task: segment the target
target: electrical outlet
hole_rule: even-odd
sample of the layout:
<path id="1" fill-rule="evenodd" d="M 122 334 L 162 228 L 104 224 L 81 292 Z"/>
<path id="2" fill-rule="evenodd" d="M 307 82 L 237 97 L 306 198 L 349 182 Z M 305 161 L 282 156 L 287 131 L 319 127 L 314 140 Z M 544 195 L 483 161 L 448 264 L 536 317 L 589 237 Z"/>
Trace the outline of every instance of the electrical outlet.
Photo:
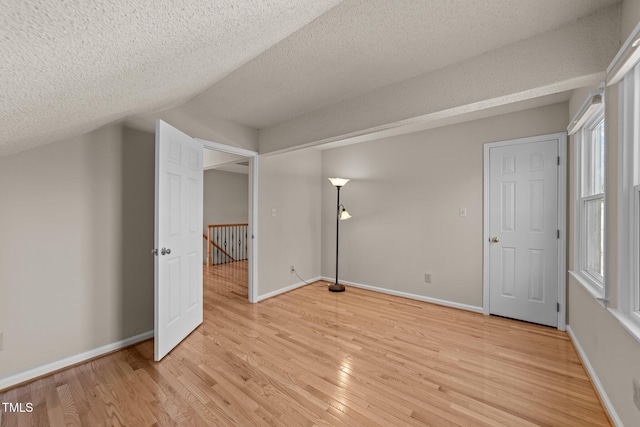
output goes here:
<path id="1" fill-rule="evenodd" d="M 432 283 L 432 277 L 431 273 L 425 273 L 424 278 L 425 283 Z"/>
<path id="2" fill-rule="evenodd" d="M 633 401 L 636 407 L 640 410 L 640 383 L 637 379 L 633 379 Z"/>
<path id="3" fill-rule="evenodd" d="M 290 265 L 290 273 L 294 273 L 295 271 L 295 267 L 294 265 Z"/>

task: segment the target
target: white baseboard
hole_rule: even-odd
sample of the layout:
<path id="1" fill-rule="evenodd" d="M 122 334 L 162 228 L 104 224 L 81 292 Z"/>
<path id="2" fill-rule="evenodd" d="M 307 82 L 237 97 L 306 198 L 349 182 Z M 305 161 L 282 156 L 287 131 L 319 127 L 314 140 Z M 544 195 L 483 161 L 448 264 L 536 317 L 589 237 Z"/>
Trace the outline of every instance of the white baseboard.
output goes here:
<path id="1" fill-rule="evenodd" d="M 129 338 L 88 351 L 83 353 L 72 356 L 31 369 L 19 373 L 5 378 L 0 378 L 0 391 L 7 389 L 16 385 L 24 383 L 69 367 L 95 358 L 121 349 L 154 337 L 154 332 L 153 330 Z"/>
<path id="2" fill-rule="evenodd" d="M 322 279 L 320 277 L 316 277 L 310 279 L 305 282 L 302 281 L 291 285 L 268 293 L 263 295 L 258 295 L 256 303 L 273 297 L 290 291 L 295 289 L 317 281 Z"/>
<path id="3" fill-rule="evenodd" d="M 616 426 L 623 427 L 623 424 L 616 411 L 596 373 L 587 356 L 580 344 L 570 325 L 566 325 L 566 331 L 570 337 L 578 353 L 580 358 L 588 373 L 609 415 Z"/>
<path id="4" fill-rule="evenodd" d="M 352 282 L 340 280 L 340 283 L 350 286 L 392 295 L 421 301 L 454 308 L 480 313 L 483 313 L 483 308 L 475 306 L 429 297 L 393 290 Z M 323 277 L 320 279 L 330 282 L 334 282 L 336 278 Z"/>

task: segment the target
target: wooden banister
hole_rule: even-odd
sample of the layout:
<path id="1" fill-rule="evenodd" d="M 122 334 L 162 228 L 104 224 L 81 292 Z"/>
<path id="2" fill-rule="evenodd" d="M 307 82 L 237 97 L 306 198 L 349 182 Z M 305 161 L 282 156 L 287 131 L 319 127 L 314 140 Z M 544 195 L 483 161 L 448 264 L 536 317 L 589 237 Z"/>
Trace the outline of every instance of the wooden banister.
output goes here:
<path id="1" fill-rule="evenodd" d="M 210 264 L 211 262 L 211 255 L 210 246 L 213 246 L 226 256 L 232 261 L 236 261 L 234 258 L 218 245 L 214 242 L 211 242 L 205 234 L 203 232 L 203 238 L 208 241 L 207 258 L 207 263 Z"/>
<path id="2" fill-rule="evenodd" d="M 214 242 L 212 241 L 211 237 L 211 233 L 212 229 L 216 228 L 229 227 L 237 227 L 248 226 L 247 222 L 242 224 L 216 224 L 207 226 L 207 232 L 206 236 L 203 232 L 203 236 L 207 241 L 207 264 L 210 265 L 212 261 L 211 256 L 211 247 L 212 245 L 232 261 L 237 261 L 233 257 L 222 248 Z"/>

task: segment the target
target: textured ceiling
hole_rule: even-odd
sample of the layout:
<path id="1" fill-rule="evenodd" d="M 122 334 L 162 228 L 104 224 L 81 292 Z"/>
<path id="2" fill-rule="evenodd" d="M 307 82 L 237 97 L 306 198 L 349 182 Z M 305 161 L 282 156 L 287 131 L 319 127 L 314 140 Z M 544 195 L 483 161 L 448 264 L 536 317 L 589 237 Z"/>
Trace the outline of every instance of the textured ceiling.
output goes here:
<path id="1" fill-rule="evenodd" d="M 143 116 L 183 104 L 186 109 L 199 111 L 210 127 L 217 117 L 261 129 L 322 109 L 483 54 L 571 23 L 619 0 L 341 0 L 188 0 L 0 0 L 0 156 L 78 135 L 114 121 Z"/>
<path id="2" fill-rule="evenodd" d="M 565 25 L 604 7 L 616 4 L 619 0 L 449 0 L 445 1 L 373 0 L 347 0 L 257 57 L 189 102 L 210 113 L 258 128 L 266 127 L 304 114 L 478 55 Z"/>
<path id="3" fill-rule="evenodd" d="M 132 115 L 165 109 L 183 102 L 228 74 L 337 4 L 340 0 L 254 0 L 248 1 L 226 0 L 0 0 L 0 156 L 75 135 Z"/>

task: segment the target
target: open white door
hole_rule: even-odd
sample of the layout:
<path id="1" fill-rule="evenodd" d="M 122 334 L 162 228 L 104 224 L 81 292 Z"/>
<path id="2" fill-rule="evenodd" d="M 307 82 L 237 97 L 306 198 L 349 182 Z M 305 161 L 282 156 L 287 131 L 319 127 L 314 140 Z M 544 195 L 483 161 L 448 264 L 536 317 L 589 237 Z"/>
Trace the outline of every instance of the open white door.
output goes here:
<path id="1" fill-rule="evenodd" d="M 202 259 L 203 147 L 202 142 L 191 137 L 159 119 L 156 126 L 155 249 L 155 336 L 154 358 L 158 362 L 203 322 Z"/>

